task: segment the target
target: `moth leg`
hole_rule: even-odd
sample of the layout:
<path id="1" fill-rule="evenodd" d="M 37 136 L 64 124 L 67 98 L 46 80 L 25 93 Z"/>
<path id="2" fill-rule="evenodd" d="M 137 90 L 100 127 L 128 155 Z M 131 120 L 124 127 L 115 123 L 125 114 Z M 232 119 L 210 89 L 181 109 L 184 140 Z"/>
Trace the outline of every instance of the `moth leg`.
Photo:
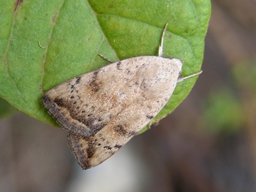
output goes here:
<path id="1" fill-rule="evenodd" d="M 161 57 L 162 57 L 163 53 L 163 48 L 164 50 L 163 46 L 164 42 L 164 37 L 168 24 L 169 23 L 166 23 L 163 30 L 161 38 L 161 42 L 158 50 L 158 56 Z"/>
<path id="2" fill-rule="evenodd" d="M 39 47 L 43 49 L 47 48 L 47 46 L 42 46 L 39 40 L 38 43 Z"/>
<path id="3" fill-rule="evenodd" d="M 110 60 L 101 54 L 99 54 L 99 56 L 110 63 L 114 63 L 114 62 Z"/>

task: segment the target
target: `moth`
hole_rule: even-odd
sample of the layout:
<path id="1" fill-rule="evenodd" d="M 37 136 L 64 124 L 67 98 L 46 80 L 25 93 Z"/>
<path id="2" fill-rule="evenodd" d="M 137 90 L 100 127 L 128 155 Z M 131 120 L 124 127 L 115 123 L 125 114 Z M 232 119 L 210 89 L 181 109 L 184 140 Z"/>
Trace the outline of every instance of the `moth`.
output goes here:
<path id="1" fill-rule="evenodd" d="M 162 57 L 164 36 L 167 26 L 166 24 L 162 33 L 161 42 L 159 47 L 158 56 L 143 56 L 135 57 L 115 62 L 99 69 L 74 78 L 59 85 L 48 91 L 42 98 L 43 105 L 47 108 L 49 113 L 55 118 L 62 128 L 68 131 L 68 144 L 71 150 L 74 154 L 79 164 L 84 170 L 98 165 L 113 155 L 154 118 L 166 104 L 172 95 L 177 83 L 183 80 L 200 74 L 202 71 L 182 78 L 178 78 L 182 69 L 182 63 L 179 59 Z"/>

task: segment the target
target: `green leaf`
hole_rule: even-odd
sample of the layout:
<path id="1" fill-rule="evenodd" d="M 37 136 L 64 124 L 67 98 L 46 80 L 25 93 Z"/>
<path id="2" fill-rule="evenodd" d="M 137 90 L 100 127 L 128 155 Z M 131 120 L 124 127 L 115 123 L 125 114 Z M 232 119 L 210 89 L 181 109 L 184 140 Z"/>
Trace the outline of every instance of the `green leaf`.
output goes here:
<path id="1" fill-rule="evenodd" d="M 200 71 L 204 49 L 204 38 L 207 30 L 210 13 L 210 0 L 142 0 L 138 1 L 132 0 L 57 0 L 53 1 L 47 0 L 32 0 L 20 1 L 2 0 L 0 4 L 0 62 L 0 96 L 6 100 L 12 105 L 22 111 L 40 120 L 51 124 L 55 122 L 47 113 L 41 103 L 41 97 L 48 90 L 69 79 L 101 67 L 108 63 L 97 55 L 101 54 L 113 61 L 117 61 L 126 58 L 144 55 L 157 55 L 158 48 L 162 31 L 165 24 L 169 22 L 164 44 L 164 56 L 179 58 L 184 62 L 182 75 L 187 75 Z M 169 113 L 187 96 L 195 82 L 196 78 L 192 78 L 178 84 L 174 94 L 168 104 L 152 123 L 158 121 Z"/>
<path id="2" fill-rule="evenodd" d="M 0 119 L 12 114 L 18 111 L 16 110 L 18 109 L 16 109 L 10 105 L 4 100 L 0 98 Z"/>

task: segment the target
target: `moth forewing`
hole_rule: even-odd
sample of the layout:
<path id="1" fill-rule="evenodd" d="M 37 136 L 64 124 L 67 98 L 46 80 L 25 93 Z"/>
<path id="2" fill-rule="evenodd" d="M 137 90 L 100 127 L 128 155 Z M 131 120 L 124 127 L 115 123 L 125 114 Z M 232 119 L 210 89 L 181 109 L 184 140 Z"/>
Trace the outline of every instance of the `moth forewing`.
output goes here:
<path id="1" fill-rule="evenodd" d="M 97 121 L 97 113 L 104 111 L 102 122 L 105 122 L 100 129 L 94 130 L 92 126 L 88 125 L 91 135 L 88 136 L 79 134 L 80 130 L 76 133 L 71 130 L 68 138 L 70 148 L 74 153 L 80 165 L 84 170 L 95 166 L 101 163 L 114 154 L 135 135 L 139 131 L 148 124 L 151 119 L 156 116 L 165 105 L 171 96 L 175 87 L 181 68 L 181 62 L 176 59 L 165 59 L 158 57 L 150 57 L 148 58 L 132 58 L 110 65 L 119 65 L 119 69 L 115 72 L 123 72 L 133 74 L 133 78 L 120 79 L 120 81 L 125 82 L 122 86 L 115 86 L 116 83 L 121 84 L 119 81 L 110 82 L 111 85 L 108 90 L 113 86 L 118 88 L 98 95 L 97 100 L 99 101 L 96 112 L 92 111 L 89 111 L 84 118 L 87 118 L 88 114 L 93 114 L 89 116 Z M 133 59 L 137 66 L 136 74 L 126 68 L 122 68 L 122 64 L 126 66 L 126 62 L 131 63 Z M 108 74 L 98 72 L 97 83 L 101 85 L 101 75 L 107 78 Z M 110 102 L 111 104 L 99 103 L 105 100 L 100 97 L 110 98 L 106 102 Z M 85 103 L 98 103 L 93 100 Z M 108 65 L 103 71 L 108 71 Z M 83 108 L 79 110 L 89 110 L 82 107 Z M 114 97 L 116 102 L 111 101 Z M 113 78 L 113 74 L 108 78 Z M 107 120 L 103 119 L 108 116 Z M 80 80 L 84 80 L 82 76 Z"/>

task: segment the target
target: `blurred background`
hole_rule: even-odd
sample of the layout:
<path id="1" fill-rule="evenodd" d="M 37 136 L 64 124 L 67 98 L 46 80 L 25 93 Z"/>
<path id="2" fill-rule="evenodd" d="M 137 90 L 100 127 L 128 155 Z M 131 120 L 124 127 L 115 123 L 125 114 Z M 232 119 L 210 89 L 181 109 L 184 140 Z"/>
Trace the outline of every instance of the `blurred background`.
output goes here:
<path id="1" fill-rule="evenodd" d="M 55 129 L 32 118 L 20 112 L 2 119 L 0 125 L 0 190 L 6 192 L 43 192 L 47 191 L 60 192 L 149 192 L 251 192 L 256 191 L 256 74 L 256 1 L 222 0 L 212 0 L 212 14 L 205 45 L 205 57 L 202 67 L 203 71 L 190 94 L 175 111 L 150 130 L 134 138 L 114 156 L 99 166 L 86 171 L 81 170 L 67 145 L 66 132 L 60 129 Z"/>

